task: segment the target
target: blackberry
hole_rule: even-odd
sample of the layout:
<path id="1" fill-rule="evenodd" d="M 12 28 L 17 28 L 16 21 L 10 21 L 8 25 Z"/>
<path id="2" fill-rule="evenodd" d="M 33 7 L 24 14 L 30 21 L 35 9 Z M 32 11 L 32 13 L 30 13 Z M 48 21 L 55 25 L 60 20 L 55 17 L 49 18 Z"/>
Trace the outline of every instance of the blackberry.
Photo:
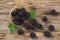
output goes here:
<path id="1" fill-rule="evenodd" d="M 53 9 L 48 13 L 52 15 L 57 15 L 57 13 L 55 9 Z"/>
<path id="2" fill-rule="evenodd" d="M 17 15 L 18 16 L 15 16 L 14 20 L 13 18 L 13 23 L 17 25 L 22 25 L 23 24 L 25 19 L 23 18 L 25 17 L 21 17 Z"/>
<path id="3" fill-rule="evenodd" d="M 37 24 L 36 28 L 37 27 L 39 29 L 43 29 L 43 25 L 41 24 Z"/>
<path id="4" fill-rule="evenodd" d="M 45 15 L 42 19 L 43 22 L 47 22 L 47 20 L 48 20 L 46 16 Z"/>
<path id="5" fill-rule="evenodd" d="M 25 25 L 25 28 L 29 30 L 34 30 L 36 27 L 32 25 L 28 24 L 29 25 Z"/>
<path id="6" fill-rule="evenodd" d="M 30 19 L 29 21 L 31 25 L 36 25 L 37 24 L 37 20 L 35 19 Z"/>
<path id="7" fill-rule="evenodd" d="M 15 20 L 12 20 L 15 25 L 20 25 L 20 22 Z"/>
<path id="8" fill-rule="evenodd" d="M 16 9 L 19 16 L 24 16 L 26 14 L 26 10 L 23 8 L 21 9 Z"/>
<path id="9" fill-rule="evenodd" d="M 45 31 L 44 34 L 45 37 L 51 37 L 51 33 L 47 31 Z"/>
<path id="10" fill-rule="evenodd" d="M 18 15 L 17 11 L 12 11 L 11 14 L 12 17 L 16 17 L 14 16 Z"/>
<path id="11" fill-rule="evenodd" d="M 25 24 L 27 25 L 24 25 L 26 29 L 30 30 L 28 29 L 30 29 L 30 25 L 29 24 Z"/>
<path id="12" fill-rule="evenodd" d="M 19 16 L 23 16 L 24 18 L 24 14 L 23 13 L 19 11 L 18 14 Z"/>
<path id="13" fill-rule="evenodd" d="M 30 17 L 31 16 L 29 12 L 28 11 L 25 15 L 26 20 L 28 20 Z"/>
<path id="14" fill-rule="evenodd" d="M 31 30 L 35 30 L 36 28 L 34 25 L 30 25 L 30 28 Z"/>
<path id="15" fill-rule="evenodd" d="M 36 36 L 36 34 L 32 32 L 31 34 L 30 32 L 30 38 L 35 38 Z"/>
<path id="16" fill-rule="evenodd" d="M 51 31 L 55 30 L 54 26 L 53 25 L 49 25 L 49 28 L 48 26 L 49 31 Z"/>
<path id="17" fill-rule="evenodd" d="M 22 9 L 18 9 L 17 11 L 22 13 L 25 14 L 27 13 L 25 12 L 27 12 L 25 8 L 20 8 Z"/>
<path id="18" fill-rule="evenodd" d="M 20 35 L 24 34 L 24 31 L 22 29 L 18 29 L 20 30 L 17 30 L 17 33 Z"/>

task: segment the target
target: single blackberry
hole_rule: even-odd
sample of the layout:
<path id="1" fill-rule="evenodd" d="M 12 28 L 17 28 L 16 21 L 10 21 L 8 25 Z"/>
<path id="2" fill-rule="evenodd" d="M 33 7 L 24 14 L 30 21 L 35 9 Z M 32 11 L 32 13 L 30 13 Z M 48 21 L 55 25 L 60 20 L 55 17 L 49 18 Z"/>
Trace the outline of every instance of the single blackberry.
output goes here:
<path id="1" fill-rule="evenodd" d="M 23 8 L 19 9 L 16 9 L 19 16 L 24 16 L 26 14 L 26 10 Z"/>
<path id="2" fill-rule="evenodd" d="M 36 36 L 36 34 L 32 32 L 31 34 L 30 32 L 30 38 L 35 38 Z"/>
<path id="3" fill-rule="evenodd" d="M 31 16 L 29 12 L 28 11 L 25 15 L 26 20 L 28 20 L 30 17 Z"/>
<path id="4" fill-rule="evenodd" d="M 57 13 L 55 9 L 53 9 L 48 13 L 52 15 L 57 15 Z"/>
<path id="5" fill-rule="evenodd" d="M 31 25 L 36 25 L 37 24 L 37 20 L 35 19 L 30 19 L 29 21 Z"/>
<path id="6" fill-rule="evenodd" d="M 18 14 L 19 16 L 23 16 L 24 18 L 24 14 L 23 13 L 19 11 Z"/>
<path id="7" fill-rule="evenodd" d="M 39 29 L 43 29 L 43 25 L 41 24 L 37 24 L 36 28 L 37 27 Z"/>
<path id="8" fill-rule="evenodd" d="M 21 10 L 18 10 L 24 14 L 27 12 L 25 8 L 21 8 Z"/>
<path id="9" fill-rule="evenodd" d="M 12 20 L 15 25 L 20 25 L 20 22 L 15 20 Z"/>
<path id="10" fill-rule="evenodd" d="M 17 11 L 12 11 L 11 14 L 12 17 L 16 17 L 14 16 L 18 15 Z"/>
<path id="11" fill-rule="evenodd" d="M 32 30 L 35 30 L 36 28 L 36 26 L 32 25 L 30 25 L 30 29 Z"/>
<path id="12" fill-rule="evenodd" d="M 42 21 L 45 22 L 49 21 L 48 20 L 48 19 L 45 15 L 43 18 L 42 16 Z"/>
<path id="13" fill-rule="evenodd" d="M 25 28 L 29 30 L 34 30 L 36 27 L 32 25 L 28 24 L 24 26 L 26 27 Z"/>
<path id="14" fill-rule="evenodd" d="M 25 26 L 25 28 L 29 30 L 30 29 L 30 25 L 28 24 L 23 25 Z"/>
<path id="15" fill-rule="evenodd" d="M 14 20 L 13 18 L 13 23 L 17 25 L 22 25 L 23 24 L 25 19 L 23 18 L 25 17 L 21 17 L 17 15 L 18 16 L 15 16 Z"/>
<path id="16" fill-rule="evenodd" d="M 45 37 L 51 37 L 51 33 L 47 31 L 45 31 L 44 34 Z"/>
<path id="17" fill-rule="evenodd" d="M 17 32 L 20 36 L 21 35 L 25 33 L 24 32 L 22 29 L 18 29 Z"/>
<path id="18" fill-rule="evenodd" d="M 53 25 L 49 25 L 49 28 L 48 26 L 49 31 L 51 31 L 55 30 L 54 26 Z"/>

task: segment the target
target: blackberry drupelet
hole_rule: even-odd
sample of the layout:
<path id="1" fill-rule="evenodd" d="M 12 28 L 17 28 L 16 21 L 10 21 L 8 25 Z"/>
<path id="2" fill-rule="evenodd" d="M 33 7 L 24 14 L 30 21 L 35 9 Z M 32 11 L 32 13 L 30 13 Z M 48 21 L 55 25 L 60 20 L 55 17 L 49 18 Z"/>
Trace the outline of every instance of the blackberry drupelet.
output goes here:
<path id="1" fill-rule="evenodd" d="M 49 25 L 48 29 L 50 30 L 48 31 L 54 31 L 55 29 L 53 25 Z"/>
<path id="2" fill-rule="evenodd" d="M 45 31 L 44 34 L 45 37 L 51 37 L 51 33 L 47 31 Z"/>
<path id="3" fill-rule="evenodd" d="M 42 16 L 42 21 L 45 22 L 49 21 L 48 20 L 48 19 L 45 15 L 43 18 Z"/>
<path id="4" fill-rule="evenodd" d="M 30 38 L 36 38 L 36 34 L 32 32 L 30 34 Z"/>
<path id="5" fill-rule="evenodd" d="M 25 32 L 21 29 L 18 29 L 17 32 L 19 35 L 23 35 L 24 33 Z"/>

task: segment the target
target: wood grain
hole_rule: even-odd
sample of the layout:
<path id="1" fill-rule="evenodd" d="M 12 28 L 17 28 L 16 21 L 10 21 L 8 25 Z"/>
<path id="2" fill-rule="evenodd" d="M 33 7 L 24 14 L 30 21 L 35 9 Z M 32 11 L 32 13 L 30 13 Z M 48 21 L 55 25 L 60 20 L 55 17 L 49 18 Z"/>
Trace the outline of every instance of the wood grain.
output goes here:
<path id="1" fill-rule="evenodd" d="M 20 36 L 16 34 L 15 34 L 11 35 L 8 28 L 8 25 L 10 21 L 10 17 L 9 17 L 11 10 L 15 7 L 19 8 L 17 7 L 23 7 L 27 9 L 29 12 L 30 7 L 32 6 L 36 7 L 36 11 L 39 16 L 40 17 L 36 18 L 40 24 L 41 22 L 43 26 L 44 24 L 45 29 L 47 27 L 49 27 L 47 26 L 51 24 L 55 26 L 56 30 L 53 34 L 52 32 L 53 36 L 55 34 L 56 35 L 60 34 L 60 15 L 56 16 L 46 15 L 44 15 L 44 12 L 49 10 L 54 9 L 59 12 L 60 12 L 60 0 L 0 0 L 0 33 L 3 33 L 1 34 L 6 33 L 6 37 L 5 35 L 4 40 L 60 40 L 60 36 L 55 36 L 52 38 L 47 38 L 43 36 L 43 33 L 40 34 L 41 33 L 36 33 L 38 37 L 38 39 L 33 39 L 29 38 L 29 34 L 28 32 L 28 36 Z M 45 23 L 41 21 L 41 19 L 43 16 L 47 16 L 49 20 L 49 21 L 46 25 Z M 42 36 L 40 35 L 42 34 Z M 0 37 L 1 39 L 1 35 Z M 16 35 L 16 38 L 15 36 Z M 41 36 L 38 36 L 39 35 Z"/>

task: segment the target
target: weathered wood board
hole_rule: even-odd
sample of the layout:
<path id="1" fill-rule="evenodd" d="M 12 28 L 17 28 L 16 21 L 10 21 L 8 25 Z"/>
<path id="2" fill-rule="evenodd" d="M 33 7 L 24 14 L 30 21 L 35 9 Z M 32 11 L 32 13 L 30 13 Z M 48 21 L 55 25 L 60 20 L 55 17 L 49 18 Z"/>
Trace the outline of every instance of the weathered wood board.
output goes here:
<path id="1" fill-rule="evenodd" d="M 29 35 L 28 37 L 15 35 L 16 34 L 11 35 L 8 28 L 8 25 L 10 21 L 10 17 L 9 14 L 10 16 L 10 11 L 15 7 L 25 7 L 28 11 L 30 7 L 33 6 L 37 8 L 36 10 L 37 14 L 41 15 L 39 16 L 42 16 L 40 17 L 38 19 L 37 17 L 38 22 L 42 23 L 45 27 L 45 23 L 44 23 L 40 20 L 42 19 L 40 18 L 44 16 L 47 16 L 50 22 L 46 24 L 46 27 L 50 24 L 54 25 L 56 29 L 56 33 L 57 35 L 60 34 L 60 15 L 56 16 L 46 15 L 44 15 L 44 12 L 49 10 L 52 9 L 56 9 L 56 11 L 60 12 L 60 0 L 0 0 L 0 32 L 2 36 L 0 36 L 0 38 L 3 38 L 4 36 L 4 40 L 60 40 L 60 36 L 55 36 L 52 38 L 47 38 L 43 36 L 39 36 L 38 39 L 33 39 L 29 38 Z M 39 35 L 41 34 L 36 34 Z M 4 33 L 5 35 L 3 35 Z M 7 34 L 5 34 L 5 33 L 6 33 Z"/>

